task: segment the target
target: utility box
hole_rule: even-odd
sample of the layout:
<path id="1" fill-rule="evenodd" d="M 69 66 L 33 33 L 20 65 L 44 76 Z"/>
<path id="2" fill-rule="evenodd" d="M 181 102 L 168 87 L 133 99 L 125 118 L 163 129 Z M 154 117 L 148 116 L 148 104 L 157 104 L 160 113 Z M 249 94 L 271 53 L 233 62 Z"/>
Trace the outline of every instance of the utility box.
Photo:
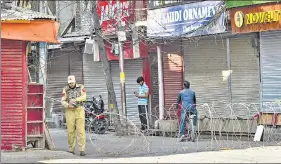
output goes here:
<path id="1" fill-rule="evenodd" d="M 45 147 L 45 137 L 44 133 L 45 129 L 44 118 L 44 105 L 43 107 L 44 101 L 44 91 L 43 84 L 31 83 L 28 84 L 27 103 L 27 142 L 28 144 L 32 144 L 34 148 L 40 148 L 44 149 Z"/>

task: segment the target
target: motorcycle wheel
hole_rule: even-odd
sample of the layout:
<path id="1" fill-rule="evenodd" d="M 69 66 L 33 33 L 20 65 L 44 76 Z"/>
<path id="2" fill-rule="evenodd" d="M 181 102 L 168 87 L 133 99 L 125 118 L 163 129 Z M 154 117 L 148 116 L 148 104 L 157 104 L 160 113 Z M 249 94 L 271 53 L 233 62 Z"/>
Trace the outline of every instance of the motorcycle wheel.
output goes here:
<path id="1" fill-rule="evenodd" d="M 92 128 L 91 121 L 88 119 L 86 119 L 85 122 L 85 130 L 88 132 L 93 131 L 89 129 Z"/>
<path id="2" fill-rule="evenodd" d="M 108 129 L 109 125 L 107 119 L 103 118 L 104 119 L 96 119 L 92 122 L 91 129 L 91 131 L 92 129 L 94 133 L 99 134 L 104 134 Z"/>

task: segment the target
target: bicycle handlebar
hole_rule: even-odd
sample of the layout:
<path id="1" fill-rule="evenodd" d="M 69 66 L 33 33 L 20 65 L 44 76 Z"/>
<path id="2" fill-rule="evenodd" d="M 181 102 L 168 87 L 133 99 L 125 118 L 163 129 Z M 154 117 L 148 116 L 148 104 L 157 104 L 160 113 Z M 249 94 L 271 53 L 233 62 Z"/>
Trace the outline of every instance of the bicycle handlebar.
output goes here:
<path id="1" fill-rule="evenodd" d="M 180 104 L 178 104 L 181 108 L 182 110 L 183 106 Z M 196 107 L 196 104 L 193 104 L 194 107 Z"/>

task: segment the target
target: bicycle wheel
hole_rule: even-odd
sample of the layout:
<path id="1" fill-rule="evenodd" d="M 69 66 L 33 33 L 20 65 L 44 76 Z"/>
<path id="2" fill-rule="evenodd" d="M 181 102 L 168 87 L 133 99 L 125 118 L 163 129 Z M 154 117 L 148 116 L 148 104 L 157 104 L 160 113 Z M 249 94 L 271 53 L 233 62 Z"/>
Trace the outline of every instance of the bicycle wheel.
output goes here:
<path id="1" fill-rule="evenodd" d="M 195 133 L 195 128 L 193 124 L 193 116 L 189 121 L 189 130 L 190 140 L 193 142 L 195 142 L 195 136 L 196 138 Z"/>

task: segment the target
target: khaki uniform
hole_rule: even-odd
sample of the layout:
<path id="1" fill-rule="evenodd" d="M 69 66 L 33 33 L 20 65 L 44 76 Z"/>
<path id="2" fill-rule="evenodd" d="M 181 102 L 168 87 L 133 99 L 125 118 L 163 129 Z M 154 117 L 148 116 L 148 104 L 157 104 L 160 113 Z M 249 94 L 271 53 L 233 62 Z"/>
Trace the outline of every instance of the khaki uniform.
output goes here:
<path id="1" fill-rule="evenodd" d="M 76 139 L 76 133 L 78 138 L 78 143 L 80 150 L 84 152 L 85 150 L 85 144 L 86 140 L 85 133 L 85 113 L 84 109 L 83 102 L 86 101 L 86 92 L 84 86 L 80 84 L 76 84 L 76 88 L 72 89 L 68 86 L 67 86 L 63 89 L 62 96 L 62 104 L 66 109 L 65 113 L 66 117 L 66 121 L 68 133 L 68 137 L 69 151 L 73 152 L 75 151 Z M 73 108 L 69 108 L 69 103 L 71 99 L 75 99 L 76 100 L 76 104 L 77 106 Z"/>

